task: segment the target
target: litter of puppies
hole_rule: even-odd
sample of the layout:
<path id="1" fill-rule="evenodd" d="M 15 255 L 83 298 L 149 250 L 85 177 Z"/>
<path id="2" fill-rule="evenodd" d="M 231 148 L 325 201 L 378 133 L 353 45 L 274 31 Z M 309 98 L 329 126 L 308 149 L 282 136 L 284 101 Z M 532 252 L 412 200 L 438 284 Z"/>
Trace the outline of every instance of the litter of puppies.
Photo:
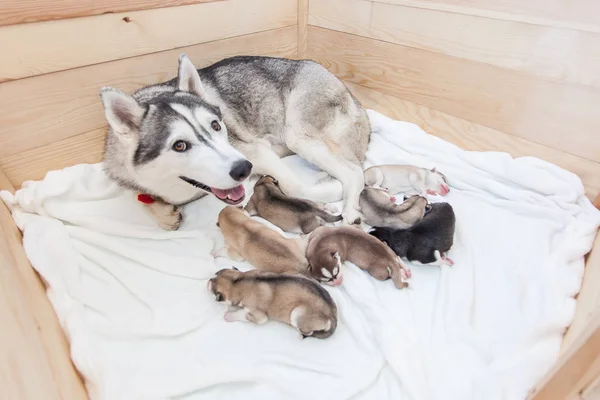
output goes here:
<path id="1" fill-rule="evenodd" d="M 218 224 L 225 240 L 225 247 L 212 252 L 214 257 L 224 256 L 237 261 L 247 261 L 256 269 L 244 272 L 233 269 L 221 269 L 209 282 L 209 290 L 218 302 L 224 302 L 230 306 L 225 316 L 226 321 L 245 321 L 262 324 L 270 319 L 285 323 L 295 328 L 305 337 L 329 338 L 335 332 L 337 325 L 337 307 L 327 290 L 319 284 L 335 287 L 343 284 L 343 267 L 348 261 L 379 281 L 391 280 L 396 289 L 403 289 L 409 286 L 411 271 L 407 262 L 417 265 L 448 266 L 455 265 L 448 254 L 454 242 L 456 217 L 451 205 L 447 202 L 429 204 L 427 195 L 446 196 L 450 191 L 447 177 L 435 169 L 429 169 L 406 165 L 378 165 L 364 170 L 365 185 L 358 200 L 363 220 L 369 228 L 343 224 L 341 216 L 335 215 L 327 205 L 287 195 L 273 177 L 266 175 L 259 178 L 245 207 L 226 206 L 219 215 Z M 254 220 L 252 216 L 259 216 L 288 233 L 301 234 L 299 238 L 287 238 L 267 225 Z"/>

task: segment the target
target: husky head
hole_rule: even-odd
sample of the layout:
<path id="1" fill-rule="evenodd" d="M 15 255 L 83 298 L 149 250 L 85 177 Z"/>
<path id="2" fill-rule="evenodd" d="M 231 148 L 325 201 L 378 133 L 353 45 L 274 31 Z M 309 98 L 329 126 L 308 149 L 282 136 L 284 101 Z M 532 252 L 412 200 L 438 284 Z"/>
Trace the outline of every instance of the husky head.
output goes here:
<path id="1" fill-rule="evenodd" d="M 101 94 L 105 115 L 109 125 L 104 162 L 108 175 L 129 188 L 157 196 L 173 204 L 181 204 L 199 197 L 204 192 L 211 193 L 227 204 L 240 204 L 246 195 L 241 183 L 251 174 L 252 164 L 229 143 L 227 130 L 219 107 L 211 103 L 195 67 L 186 55 L 182 54 L 179 59 L 178 78 L 170 82 L 142 89 L 133 96 L 112 88 L 103 88 Z"/>
<path id="2" fill-rule="evenodd" d="M 436 195 L 438 194 L 444 196 L 449 193 L 450 189 L 447 180 L 446 176 L 440 172 L 438 172 L 435 167 L 427 172 L 425 179 L 425 186 L 429 189 L 426 191 L 430 194 Z"/>

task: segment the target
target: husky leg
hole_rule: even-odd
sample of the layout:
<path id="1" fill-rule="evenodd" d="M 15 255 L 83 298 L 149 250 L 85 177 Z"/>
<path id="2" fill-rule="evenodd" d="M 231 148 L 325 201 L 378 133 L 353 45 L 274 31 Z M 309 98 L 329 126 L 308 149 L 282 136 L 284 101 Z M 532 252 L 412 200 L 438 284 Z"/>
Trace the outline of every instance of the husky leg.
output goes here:
<path id="1" fill-rule="evenodd" d="M 363 171 L 361 167 L 329 149 L 326 144 L 321 141 L 312 139 L 307 135 L 300 134 L 295 136 L 293 133 L 289 135 L 288 146 L 294 152 L 328 173 L 335 178 L 342 182 L 344 204 L 342 213 L 345 224 L 360 224 L 362 216 L 360 212 L 359 199 L 360 194 L 364 187 L 364 178 Z"/>
<path id="2" fill-rule="evenodd" d="M 180 227 L 182 220 L 181 206 L 175 206 L 156 199 L 154 202 L 148 204 L 146 203 L 142 203 L 144 208 L 153 218 L 162 229 L 173 231 L 178 229 Z"/>
<path id="3" fill-rule="evenodd" d="M 260 174 L 272 176 L 279 181 L 279 184 L 283 192 L 292 197 L 306 198 L 315 201 L 327 203 L 337 201 L 342 198 L 341 184 L 336 181 L 327 181 L 314 186 L 306 184 L 298 179 L 296 175 L 280 158 L 270 147 L 269 143 L 256 142 L 247 144 L 239 144 L 235 147 L 244 154 L 253 164 L 253 174 Z"/>
<path id="4" fill-rule="evenodd" d="M 234 321 L 250 322 L 247 318 L 247 317 L 249 313 L 247 309 L 245 308 L 240 308 L 242 309 L 238 309 L 235 311 L 229 311 L 225 313 L 224 318 L 226 322 L 236 322 Z"/>

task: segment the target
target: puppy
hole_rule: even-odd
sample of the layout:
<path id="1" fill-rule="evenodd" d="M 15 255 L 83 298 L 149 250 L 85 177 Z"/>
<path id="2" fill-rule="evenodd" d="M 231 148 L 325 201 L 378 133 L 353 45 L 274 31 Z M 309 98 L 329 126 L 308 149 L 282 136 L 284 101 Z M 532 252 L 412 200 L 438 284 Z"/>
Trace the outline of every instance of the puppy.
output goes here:
<path id="1" fill-rule="evenodd" d="M 282 275 L 255 270 L 243 272 L 233 269 L 224 269 L 217 272 L 216 276 L 209 280 L 208 286 L 210 291 L 215 297 L 216 301 L 224 301 L 235 309 L 225 313 L 225 320 L 229 322 L 238 321 L 247 321 L 262 325 L 269 319 L 279 321 L 292 326 L 300 332 L 303 338 L 310 336 L 323 339 L 330 337 L 335 332 L 337 325 L 337 307 L 328 292 L 316 282 L 300 276 Z"/>
<path id="2" fill-rule="evenodd" d="M 360 229 L 352 226 L 344 226 L 342 227 L 319 227 L 310 235 L 306 254 L 309 264 L 309 270 L 312 276 L 324 283 L 334 286 L 340 285 L 342 282 L 341 263 L 348 260 L 378 280 L 384 281 L 391 278 L 396 288 L 401 289 L 409 285 L 401 280 L 410 278 L 410 270 L 394 253 L 389 247 Z"/>
<path id="3" fill-rule="evenodd" d="M 449 251 L 453 244 L 455 228 L 455 215 L 450 203 L 436 203 L 431 205 L 431 210 L 426 213 L 422 220 L 410 228 L 402 230 L 396 230 L 388 228 L 374 228 L 369 234 L 384 242 L 399 256 L 407 259 L 412 262 L 433 265 L 453 265 L 454 263 L 450 258 L 446 257 L 445 252 Z"/>
<path id="4" fill-rule="evenodd" d="M 407 165 L 390 165 L 380 165 L 371 167 L 364 171 L 365 186 L 371 186 L 383 188 L 393 194 L 400 193 L 425 195 L 423 194 L 438 195 L 444 195 L 448 194 L 450 189 L 445 176 L 434 168 L 430 170 L 425 168 Z"/>
<path id="5" fill-rule="evenodd" d="M 286 238 L 278 232 L 257 221 L 252 220 L 241 207 L 227 206 L 220 212 L 217 223 L 225 239 L 225 248 L 213 251 L 213 257 L 224 256 L 237 261 L 247 261 L 256 268 L 264 271 L 276 273 L 299 273 L 307 274 L 308 263 L 305 257 L 306 241 L 302 239 L 290 239 Z"/>
<path id="6" fill-rule="evenodd" d="M 266 175 L 258 180 L 254 187 L 254 192 L 245 209 L 252 216 L 257 215 L 269 221 L 283 230 L 289 232 L 308 234 L 318 227 L 326 223 L 331 223 L 339 221 L 344 218 L 340 215 L 336 216 L 331 214 L 323 207 L 312 201 L 288 196 L 280 189 L 278 181 L 270 176 Z"/>
<path id="7" fill-rule="evenodd" d="M 365 223 L 372 226 L 387 227 L 398 229 L 403 229 L 408 228 L 420 220 L 423 216 L 428 205 L 427 199 L 417 195 L 406 198 L 402 204 L 397 205 L 385 190 L 372 187 L 367 187 L 360 193 L 359 202 Z"/>

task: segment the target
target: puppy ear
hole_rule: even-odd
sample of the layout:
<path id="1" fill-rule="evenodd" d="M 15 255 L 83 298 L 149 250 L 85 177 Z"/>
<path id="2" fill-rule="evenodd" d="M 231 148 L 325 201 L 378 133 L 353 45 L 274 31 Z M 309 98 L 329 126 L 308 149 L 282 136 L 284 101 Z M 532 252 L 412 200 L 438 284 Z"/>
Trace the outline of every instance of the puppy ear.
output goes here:
<path id="1" fill-rule="evenodd" d="M 185 91 L 194 94 L 203 98 L 206 98 L 206 93 L 201 82 L 198 72 L 188 56 L 183 52 L 179 57 L 178 80 L 178 90 Z"/>
<path id="2" fill-rule="evenodd" d="M 436 167 L 433 167 L 431 170 L 431 172 L 436 172 Z"/>
<path id="3" fill-rule="evenodd" d="M 104 109 L 107 121 L 115 133 L 122 135 L 130 135 L 136 133 L 140 125 L 146 109 L 140 105 L 133 97 L 119 90 L 108 87 L 101 88 L 100 94 Z"/>

